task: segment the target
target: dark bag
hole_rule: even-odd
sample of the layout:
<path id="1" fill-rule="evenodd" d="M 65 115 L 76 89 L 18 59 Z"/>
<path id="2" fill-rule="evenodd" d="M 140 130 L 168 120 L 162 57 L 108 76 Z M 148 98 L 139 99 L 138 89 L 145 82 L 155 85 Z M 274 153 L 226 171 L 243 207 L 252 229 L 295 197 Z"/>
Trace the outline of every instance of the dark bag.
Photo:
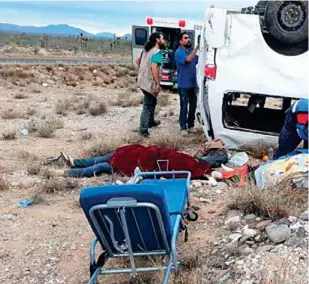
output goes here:
<path id="1" fill-rule="evenodd" d="M 212 168 L 220 167 L 222 163 L 223 164 L 226 164 L 228 161 L 228 155 L 226 149 L 222 148 L 224 149 L 219 149 L 210 151 L 208 155 L 200 157 L 196 157 L 199 161 L 208 163 Z"/>

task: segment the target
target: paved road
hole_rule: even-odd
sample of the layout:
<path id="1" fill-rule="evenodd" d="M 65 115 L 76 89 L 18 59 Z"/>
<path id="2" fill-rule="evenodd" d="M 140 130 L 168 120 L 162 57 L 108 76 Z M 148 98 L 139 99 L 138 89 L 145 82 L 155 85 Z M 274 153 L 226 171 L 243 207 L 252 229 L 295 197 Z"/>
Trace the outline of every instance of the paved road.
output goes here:
<path id="1" fill-rule="evenodd" d="M 130 60 L 121 60 L 105 59 L 83 58 L 38 58 L 18 57 L 0 57 L 0 63 L 19 64 L 56 64 L 60 63 L 67 64 L 123 64 L 127 65 L 131 64 Z"/>

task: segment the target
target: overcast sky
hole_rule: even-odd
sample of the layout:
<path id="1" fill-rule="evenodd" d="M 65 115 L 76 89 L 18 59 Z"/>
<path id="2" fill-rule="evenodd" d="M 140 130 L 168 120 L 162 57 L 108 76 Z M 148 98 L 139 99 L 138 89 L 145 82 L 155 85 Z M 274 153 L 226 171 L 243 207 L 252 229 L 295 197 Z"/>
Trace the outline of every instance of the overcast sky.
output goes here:
<path id="1" fill-rule="evenodd" d="M 66 24 L 83 29 L 90 33 L 111 32 L 121 35 L 131 32 L 131 25 L 136 24 L 144 24 L 146 17 L 158 17 L 173 18 L 202 21 L 204 12 L 206 8 L 213 4 L 217 7 L 239 10 L 242 7 L 253 5 L 258 1 L 247 1 L 166 1 L 76 1 L 36 1 L 28 2 L 20 1 L 0 2 L 0 22 L 21 25 L 43 26 L 53 24 Z"/>

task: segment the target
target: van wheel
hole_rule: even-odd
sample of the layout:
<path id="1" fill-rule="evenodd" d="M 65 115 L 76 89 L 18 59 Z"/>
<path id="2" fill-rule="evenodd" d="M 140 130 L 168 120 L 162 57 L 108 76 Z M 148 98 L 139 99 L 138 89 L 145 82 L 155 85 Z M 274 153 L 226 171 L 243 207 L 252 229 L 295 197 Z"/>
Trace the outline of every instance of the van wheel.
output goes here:
<path id="1" fill-rule="evenodd" d="M 265 17 L 265 23 L 268 30 L 271 35 L 278 40 L 283 43 L 291 45 L 300 43 L 308 39 L 308 1 L 269 1 L 266 8 Z"/>

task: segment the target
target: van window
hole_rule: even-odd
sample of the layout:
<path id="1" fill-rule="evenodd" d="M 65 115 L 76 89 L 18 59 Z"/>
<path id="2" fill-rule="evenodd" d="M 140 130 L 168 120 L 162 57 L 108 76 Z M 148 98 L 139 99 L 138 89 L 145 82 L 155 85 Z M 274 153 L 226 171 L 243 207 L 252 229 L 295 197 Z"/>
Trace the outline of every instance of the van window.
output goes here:
<path id="1" fill-rule="evenodd" d="M 272 135 L 279 135 L 284 124 L 286 111 L 295 101 L 295 99 L 275 97 L 265 95 L 248 93 L 231 92 L 224 94 L 223 105 L 223 124 L 225 128 L 234 129 Z"/>
<path id="2" fill-rule="evenodd" d="M 135 31 L 135 44 L 137 45 L 144 46 L 144 45 L 147 41 L 147 30 L 143 28 L 136 28 Z"/>

